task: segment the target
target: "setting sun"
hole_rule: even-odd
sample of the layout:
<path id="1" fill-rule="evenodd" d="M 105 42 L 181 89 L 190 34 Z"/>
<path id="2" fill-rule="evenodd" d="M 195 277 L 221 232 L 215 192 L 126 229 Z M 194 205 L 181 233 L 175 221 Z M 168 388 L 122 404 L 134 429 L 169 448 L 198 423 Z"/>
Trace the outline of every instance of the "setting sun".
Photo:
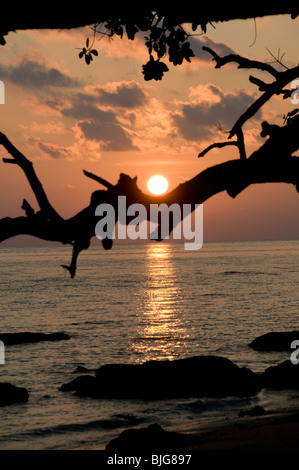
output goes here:
<path id="1" fill-rule="evenodd" d="M 157 174 L 149 179 L 147 186 L 150 192 L 156 195 L 158 195 L 162 194 L 167 190 L 168 186 L 168 182 L 166 178 Z"/>

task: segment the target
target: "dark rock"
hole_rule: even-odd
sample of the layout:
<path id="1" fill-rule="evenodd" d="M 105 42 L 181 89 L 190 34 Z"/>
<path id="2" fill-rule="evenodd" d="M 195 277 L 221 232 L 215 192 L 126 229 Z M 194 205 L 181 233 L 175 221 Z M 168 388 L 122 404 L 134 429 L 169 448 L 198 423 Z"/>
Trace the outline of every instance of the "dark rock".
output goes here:
<path id="1" fill-rule="evenodd" d="M 96 386 L 97 382 L 95 377 L 90 375 L 84 375 L 76 378 L 69 383 L 64 384 L 58 389 L 61 391 L 76 391 L 76 395 L 77 394 L 81 396 L 94 396 L 94 394 L 96 390 Z"/>
<path id="2" fill-rule="evenodd" d="M 152 424 L 146 428 L 127 430 L 123 431 L 116 439 L 114 439 L 107 445 L 105 450 L 109 452 L 126 452 L 130 451 L 149 452 L 160 450 L 173 449 L 178 449 L 194 445 L 199 442 L 199 438 L 195 436 L 176 432 L 169 432 L 164 430 L 157 424 Z"/>
<path id="3" fill-rule="evenodd" d="M 27 402 L 29 397 L 28 390 L 27 392 L 26 388 L 21 387 L 17 387 L 7 382 L 0 382 L 0 406 L 9 405 L 15 403 L 23 402 Z"/>
<path id="4" fill-rule="evenodd" d="M 264 408 L 260 406 L 256 405 L 258 406 L 256 406 L 249 410 L 241 411 L 238 415 L 239 417 L 250 416 L 262 416 L 266 414 L 266 412 Z"/>
<path id="5" fill-rule="evenodd" d="M 263 386 L 278 389 L 299 389 L 299 365 L 293 364 L 290 360 L 286 360 L 280 364 L 267 368 L 261 375 L 261 381 Z"/>
<path id="6" fill-rule="evenodd" d="M 197 356 L 189 358 L 170 361 L 149 361 L 142 364 L 112 364 L 104 365 L 96 371 L 95 377 L 85 376 L 79 377 L 72 382 L 61 387 L 61 390 L 75 390 L 77 395 L 104 398 L 156 399 L 191 397 L 222 397 L 238 395 L 247 396 L 254 394 L 261 389 L 259 377 L 247 368 L 240 368 L 228 359 L 215 356 Z"/>
<path id="7" fill-rule="evenodd" d="M 70 339 L 69 335 L 65 333 L 60 332 L 56 333 L 48 333 L 50 334 L 35 332 L 19 332 L 15 333 L 6 333 L 0 334 L 0 339 L 4 344 L 5 346 L 10 345 L 15 345 L 27 343 L 34 343 L 42 341 L 57 341 Z"/>
<path id="8" fill-rule="evenodd" d="M 290 332 L 271 332 L 260 336 L 253 340 L 249 345 L 252 349 L 259 351 L 290 351 L 291 347 L 291 343 L 295 340 L 299 340 L 299 331 L 292 331 Z"/>

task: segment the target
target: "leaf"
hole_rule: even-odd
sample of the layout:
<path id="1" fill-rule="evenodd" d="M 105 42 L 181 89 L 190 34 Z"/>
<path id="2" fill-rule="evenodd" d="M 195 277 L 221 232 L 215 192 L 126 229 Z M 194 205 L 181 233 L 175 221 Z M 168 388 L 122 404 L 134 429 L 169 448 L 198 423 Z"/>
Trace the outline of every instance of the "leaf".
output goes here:
<path id="1" fill-rule="evenodd" d="M 79 56 L 80 60 L 82 58 L 84 54 L 83 51 L 80 51 Z"/>
<path id="2" fill-rule="evenodd" d="M 169 70 L 167 66 L 164 62 L 160 62 L 160 68 L 163 72 L 167 72 Z"/>
<path id="3" fill-rule="evenodd" d="M 88 49 L 89 45 L 89 38 L 87 38 L 86 41 L 86 46 Z"/>
<path id="4" fill-rule="evenodd" d="M 90 53 L 96 56 L 98 56 L 98 51 L 95 49 L 93 49 L 89 52 L 92 52 Z"/>
<path id="5" fill-rule="evenodd" d="M 295 109 L 291 111 L 288 113 L 288 117 L 289 117 L 293 116 L 297 114 L 299 110 L 299 108 L 295 108 Z"/>

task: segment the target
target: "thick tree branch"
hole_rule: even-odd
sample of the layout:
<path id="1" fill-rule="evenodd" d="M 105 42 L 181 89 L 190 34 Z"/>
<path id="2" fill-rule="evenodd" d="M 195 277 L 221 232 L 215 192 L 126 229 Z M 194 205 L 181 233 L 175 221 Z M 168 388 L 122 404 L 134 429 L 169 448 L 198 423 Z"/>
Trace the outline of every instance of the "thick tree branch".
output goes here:
<path id="1" fill-rule="evenodd" d="M 36 174 L 32 164 L 8 139 L 3 133 L 0 133 L 0 142 L 13 158 L 12 159 L 4 158 L 3 161 L 5 163 L 10 163 L 18 165 L 23 171 L 30 185 L 39 205 L 42 212 L 45 217 L 52 219 L 61 219 L 60 215 L 57 213 L 50 203 L 44 190 L 42 185 L 39 180 Z"/>
<path id="2" fill-rule="evenodd" d="M 214 51 L 210 48 L 205 46 L 202 49 L 211 54 L 216 63 L 215 68 L 220 68 L 229 63 L 237 63 L 239 69 L 248 69 L 252 68 L 266 72 L 267 72 L 275 78 L 274 82 L 267 84 L 263 81 L 254 77 L 250 76 L 249 79 L 252 83 L 258 86 L 260 90 L 264 92 L 258 99 L 254 101 L 238 119 L 229 133 L 229 139 L 236 135 L 239 143 L 239 150 L 242 149 L 240 152 L 244 158 L 245 149 L 243 135 L 242 131 L 243 125 L 259 111 L 267 101 L 271 99 L 273 95 L 286 94 L 284 87 L 299 76 L 299 66 L 294 67 L 283 71 L 277 71 L 272 65 L 262 62 L 245 58 L 235 54 L 231 54 L 221 57 Z"/>
<path id="3" fill-rule="evenodd" d="M 56 215 L 52 216 L 52 206 L 50 212 L 50 216 L 45 216 L 44 212 L 49 210 L 49 203 L 43 190 L 40 194 L 41 185 L 36 187 L 36 179 L 40 185 L 31 163 L 27 170 L 28 161 L 2 134 L 2 142 L 14 157 L 18 164 L 22 164 L 26 177 L 30 179 L 32 188 L 41 200 L 40 205 L 42 210 L 37 215 L 25 200 L 23 204 L 27 217 L 7 218 L 0 220 L 0 242 L 17 235 L 25 234 L 30 235 L 46 240 L 56 241 L 73 246 L 72 260 L 70 266 L 63 265 L 74 278 L 79 253 L 89 247 L 91 238 L 95 235 L 95 227 L 99 218 L 95 214 L 96 207 L 103 203 L 109 203 L 115 208 L 117 222 L 118 218 L 118 196 L 126 196 L 127 206 L 136 203 L 143 204 L 148 211 L 148 219 L 150 214 L 149 208 L 151 204 L 179 204 L 182 208 L 183 204 L 190 204 L 194 208 L 196 204 L 201 204 L 216 194 L 226 191 L 231 197 L 235 197 L 251 184 L 277 182 L 293 184 L 299 193 L 299 158 L 291 155 L 299 148 L 297 136 L 299 131 L 299 114 L 289 118 L 286 125 L 281 127 L 263 122 L 261 135 L 268 138 L 264 144 L 247 159 L 232 160 L 206 169 L 190 180 L 180 185 L 168 194 L 161 196 L 151 196 L 144 193 L 138 188 L 136 178 L 132 178 L 127 175 L 121 174 L 117 184 L 113 185 L 91 173 L 93 179 L 102 183 L 106 183 L 108 189 L 92 192 L 90 205 L 69 219 L 64 219 Z M 111 248 L 111 242 L 107 240 L 102 240 L 103 247 L 107 249 Z"/>
<path id="4" fill-rule="evenodd" d="M 234 63 L 238 64 L 238 69 L 256 69 L 268 72 L 270 74 L 275 78 L 278 78 L 279 73 L 272 65 L 262 62 L 256 60 L 252 60 L 241 56 L 236 54 L 229 54 L 223 57 L 219 56 L 216 52 L 207 46 L 203 46 L 203 50 L 204 50 L 211 54 L 216 63 L 215 68 L 220 68 L 229 63 Z"/>
<path id="5" fill-rule="evenodd" d="M 278 79 L 274 82 L 268 85 L 265 92 L 244 112 L 239 118 L 234 125 L 230 132 L 229 137 L 230 138 L 237 134 L 244 124 L 258 112 L 266 102 L 270 100 L 275 94 L 281 94 L 284 87 L 297 78 L 299 74 L 299 66 L 293 68 L 280 73 Z"/>
<path id="6" fill-rule="evenodd" d="M 87 8 L 68 8 L 61 8 L 61 3 L 53 1 L 46 14 L 36 2 L 19 3 L 17 9 L 12 3 L 7 3 L 2 13 L 1 28 L 3 32 L 31 29 L 68 29 L 91 25 L 117 18 L 123 19 L 132 18 L 136 20 L 145 18 L 154 11 L 158 12 L 160 16 L 165 16 L 168 20 L 177 25 L 187 23 L 199 25 L 203 23 L 228 21 L 236 19 L 243 19 L 286 14 L 294 18 L 298 15 L 299 9 L 297 5 L 292 3 L 271 3 L 247 4 L 228 2 L 219 5 L 207 4 L 192 2 L 174 9 L 172 5 L 168 5 L 163 2 L 154 1 L 147 4 L 136 3 L 130 8 L 126 3 L 108 4 L 91 1 Z"/>

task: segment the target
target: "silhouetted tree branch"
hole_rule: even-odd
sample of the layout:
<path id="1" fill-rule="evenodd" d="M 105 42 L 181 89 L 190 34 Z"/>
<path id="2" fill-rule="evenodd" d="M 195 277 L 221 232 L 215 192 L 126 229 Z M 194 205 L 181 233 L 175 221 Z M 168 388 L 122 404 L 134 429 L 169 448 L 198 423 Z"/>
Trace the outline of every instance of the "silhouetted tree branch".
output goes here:
<path id="1" fill-rule="evenodd" d="M 243 127 L 246 122 L 255 115 L 272 96 L 282 94 L 285 99 L 290 94 L 283 88 L 299 76 L 299 66 L 281 71 L 276 70 L 272 65 L 249 59 L 233 54 L 222 57 L 209 48 L 204 48 L 215 59 L 217 69 L 229 63 L 235 63 L 242 69 L 255 69 L 270 74 L 272 81 L 267 83 L 258 78 L 250 76 L 249 80 L 263 93 L 238 119 L 228 134 L 229 140 L 236 135 L 236 140 L 227 142 L 213 143 L 198 155 L 203 156 L 212 149 L 232 145 L 238 148 L 240 159 L 232 160 L 208 168 L 162 197 L 146 195 L 138 188 L 136 179 L 122 173 L 115 185 L 96 175 L 84 170 L 84 175 L 103 185 L 106 189 L 93 192 L 88 206 L 69 219 L 62 218 L 50 203 L 30 161 L 11 143 L 5 135 L 0 133 L 0 142 L 12 157 L 3 159 L 4 163 L 18 165 L 24 173 L 37 200 L 40 209 L 37 213 L 24 198 L 22 206 L 26 216 L 13 218 L 7 217 L 0 220 L 0 242 L 18 235 L 30 235 L 46 240 L 72 245 L 72 257 L 70 265 L 63 265 L 70 273 L 71 277 L 75 276 L 79 253 L 90 246 L 90 240 L 95 234 L 95 227 L 99 218 L 94 214 L 99 204 L 107 203 L 113 206 L 118 220 L 118 196 L 126 196 L 127 206 L 138 202 L 147 208 L 152 204 L 190 204 L 194 206 L 202 203 L 219 192 L 226 191 L 231 197 L 235 197 L 251 184 L 277 182 L 293 184 L 299 193 L 299 158 L 293 155 L 298 148 L 299 115 L 289 114 L 283 126 L 272 125 L 266 122 L 262 123 L 261 136 L 268 140 L 247 158 L 244 141 Z M 187 34 L 181 25 L 190 22 L 194 31 L 199 25 L 204 32 L 209 22 L 226 21 L 238 18 L 247 18 L 275 14 L 289 13 L 294 18 L 298 13 L 299 7 L 287 4 L 266 6 L 249 4 L 243 5 L 225 3 L 221 6 L 207 5 L 189 5 L 174 10 L 172 6 L 163 8 L 158 3 L 153 7 L 134 5 L 134 15 L 124 6 L 115 9 L 114 4 L 110 7 L 97 3 L 91 8 L 79 9 L 75 18 L 69 16 L 69 12 L 60 8 L 58 16 L 53 4 L 51 10 L 36 21 L 30 17 L 30 10 L 27 4 L 6 8 L 0 26 L 0 35 L 14 30 L 44 28 L 68 28 L 105 23 L 107 32 L 111 37 L 115 34 L 121 37 L 126 32 L 128 39 L 134 39 L 137 31 L 149 31 L 147 42 L 150 58 L 149 62 L 143 67 L 145 79 L 161 79 L 166 68 L 160 60 L 168 51 L 170 61 L 175 65 L 182 63 L 184 59 L 189 61 L 192 56 Z M 94 53 L 88 41 L 83 56 L 88 57 L 87 64 Z M 101 241 L 104 249 L 112 248 L 111 236 Z"/>
<path id="2" fill-rule="evenodd" d="M 221 57 L 214 51 L 211 48 L 204 46 L 203 49 L 212 55 L 213 59 L 216 63 L 215 68 L 220 68 L 225 65 L 230 63 L 234 63 L 238 64 L 238 69 L 249 69 L 253 68 L 268 73 L 276 79 L 273 82 L 268 84 L 257 78 L 250 76 L 249 81 L 259 87 L 259 90 L 264 92 L 257 100 L 256 99 L 237 120 L 229 133 L 228 138 L 230 139 L 234 136 L 236 136 L 238 141 L 214 143 L 202 151 L 197 157 L 202 157 L 213 148 L 220 148 L 230 144 L 238 147 L 241 159 L 246 158 L 246 155 L 243 132 L 243 125 L 257 113 L 267 101 L 271 99 L 273 95 L 283 94 L 285 98 L 290 95 L 289 90 L 284 90 L 284 87 L 299 76 L 299 65 L 295 67 L 281 71 L 276 70 L 272 65 L 255 60 L 251 60 L 236 54 L 231 54 Z"/>
<path id="3" fill-rule="evenodd" d="M 160 60 L 167 54 L 169 59 L 174 65 L 178 65 L 194 56 L 188 41 L 189 36 L 183 28 L 183 24 L 190 24 L 194 32 L 199 26 L 204 34 L 209 24 L 237 19 L 244 19 L 275 15 L 289 14 L 293 19 L 299 14 L 299 7 L 293 4 L 277 4 L 269 6 L 262 4 L 256 5 L 248 3 L 246 5 L 227 2 L 217 5 L 217 9 L 213 4 L 205 3 L 191 2 L 174 9 L 172 5 L 159 2 L 148 2 L 143 5 L 139 3 L 130 8 L 125 4 L 109 5 L 97 2 L 90 2 L 86 8 L 73 6 L 71 11 L 67 8 L 61 8 L 60 4 L 52 3 L 46 14 L 36 15 L 36 3 L 31 6 L 29 2 L 19 3 L 17 9 L 13 4 L 7 3 L 2 13 L 0 25 L 0 44 L 5 45 L 4 37 L 8 32 L 29 29 L 66 29 L 90 26 L 95 34 L 105 35 L 110 38 L 116 35 L 122 38 L 124 34 L 132 41 L 137 33 L 145 33 L 145 43 L 149 53 L 149 61 L 142 67 L 145 80 L 160 80 L 168 69 L 166 64 Z M 89 42 L 88 37 L 86 43 L 79 54 L 80 58 L 84 57 L 87 64 L 90 64 L 94 57 L 98 55 L 97 50 Z"/>
<path id="4" fill-rule="evenodd" d="M 91 238 L 95 235 L 95 226 L 99 218 L 95 216 L 95 210 L 98 205 L 104 203 L 109 203 L 115 208 L 117 221 L 118 195 L 126 196 L 128 206 L 134 203 L 141 203 L 148 209 L 152 203 L 158 204 L 165 203 L 169 206 L 174 203 L 181 205 L 188 204 L 194 205 L 202 203 L 219 192 L 226 191 L 231 197 L 235 197 L 249 185 L 258 183 L 281 182 L 293 184 L 299 192 L 299 158 L 291 155 L 299 148 L 297 136 L 299 131 L 299 115 L 291 117 L 284 126 L 271 125 L 266 122 L 262 124 L 262 136 L 268 136 L 266 142 L 247 159 L 233 160 L 208 168 L 190 180 L 182 184 L 164 196 L 151 196 L 144 193 L 138 188 L 136 178 L 132 178 L 127 175 L 121 174 L 116 186 L 101 178 L 88 172 L 83 172 L 88 176 L 104 185 L 107 189 L 92 192 L 90 205 L 69 219 L 63 219 L 50 204 L 44 191 L 33 169 L 32 163 L 14 147 L 5 135 L 1 134 L 1 143 L 14 159 L 3 158 L 5 163 L 13 163 L 19 165 L 24 172 L 38 201 L 41 211 L 35 214 L 33 210 L 28 204 L 22 203 L 27 216 L 14 218 L 7 217 L 0 220 L 0 242 L 17 235 L 25 234 L 34 236 L 44 240 L 50 240 L 72 245 L 73 249 L 72 260 L 70 266 L 63 265 L 74 278 L 79 253 L 89 247 Z M 112 245 L 111 240 L 103 240 L 103 247 L 109 249 Z"/>

